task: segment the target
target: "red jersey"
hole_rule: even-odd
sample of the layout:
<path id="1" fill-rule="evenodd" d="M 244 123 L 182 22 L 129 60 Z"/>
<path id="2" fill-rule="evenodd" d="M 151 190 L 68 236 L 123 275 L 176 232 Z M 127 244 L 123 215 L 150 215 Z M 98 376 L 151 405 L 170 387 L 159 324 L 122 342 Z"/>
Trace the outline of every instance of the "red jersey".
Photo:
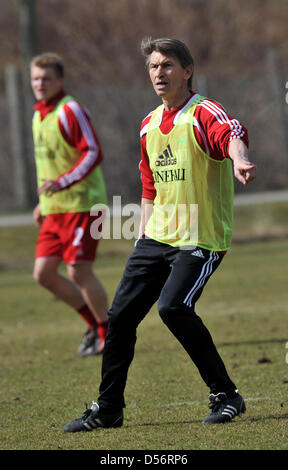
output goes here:
<path id="1" fill-rule="evenodd" d="M 226 158 L 230 158 L 228 151 L 230 141 L 237 138 L 243 140 L 248 148 L 249 142 L 247 129 L 236 119 L 231 117 L 221 105 L 212 100 L 205 98 L 198 103 L 195 111 L 193 124 L 195 137 L 202 150 L 212 158 L 219 160 Z M 139 167 L 141 173 L 142 187 L 142 197 L 149 199 L 154 200 L 156 193 L 154 183 L 153 175 L 149 164 L 149 160 L 146 148 L 146 135 L 148 127 L 153 111 L 146 116 L 142 122 L 140 132 L 141 156 L 141 161 Z M 187 103 L 195 93 L 193 92 L 191 96 L 185 101 L 181 107 L 170 110 L 163 110 L 162 118 L 160 129 L 163 134 L 167 134 L 172 130 L 176 116 Z"/>
<path id="2" fill-rule="evenodd" d="M 76 164 L 67 172 L 59 176 L 57 180 L 61 187 L 61 189 L 65 189 L 83 179 L 97 166 L 103 161 L 103 155 L 99 141 L 91 121 L 91 118 L 87 110 L 82 107 L 77 101 L 73 100 L 66 103 L 61 109 L 58 116 L 58 120 L 59 128 L 63 137 L 69 145 L 76 148 L 80 153 L 80 157 Z M 48 113 L 56 107 L 57 103 L 67 94 L 62 90 L 58 95 L 48 102 L 40 101 L 33 108 L 40 112 L 42 121 Z"/>

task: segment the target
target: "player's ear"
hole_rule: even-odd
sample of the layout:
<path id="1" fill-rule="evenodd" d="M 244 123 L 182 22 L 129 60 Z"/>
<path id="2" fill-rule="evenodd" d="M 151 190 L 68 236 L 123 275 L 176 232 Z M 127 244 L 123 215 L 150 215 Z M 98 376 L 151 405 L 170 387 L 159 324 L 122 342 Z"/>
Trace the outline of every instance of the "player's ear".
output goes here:
<path id="1" fill-rule="evenodd" d="M 185 67 L 184 71 L 185 69 L 184 77 L 188 82 L 189 78 L 193 75 L 194 68 L 193 64 L 191 64 L 186 67 Z"/>

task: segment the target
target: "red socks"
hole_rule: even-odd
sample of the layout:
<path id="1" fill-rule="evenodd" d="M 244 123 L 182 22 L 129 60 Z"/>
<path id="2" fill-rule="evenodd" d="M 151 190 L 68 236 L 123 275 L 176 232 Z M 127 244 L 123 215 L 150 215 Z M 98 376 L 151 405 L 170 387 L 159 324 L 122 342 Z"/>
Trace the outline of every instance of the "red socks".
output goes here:
<path id="1" fill-rule="evenodd" d="M 98 334 L 100 339 L 104 341 L 105 341 L 106 336 L 107 332 L 108 325 L 108 321 L 104 321 L 106 322 L 98 322 Z"/>
<path id="2" fill-rule="evenodd" d="M 83 307 L 78 310 L 78 313 L 87 324 L 90 329 L 94 329 L 97 328 L 98 325 L 96 320 L 94 316 L 87 305 L 84 305 Z"/>
<path id="3" fill-rule="evenodd" d="M 100 339 L 104 341 L 107 333 L 108 323 L 108 321 L 102 322 L 98 322 L 87 305 L 84 305 L 83 307 L 78 310 L 78 313 L 87 324 L 90 329 L 97 329 L 98 333 Z"/>

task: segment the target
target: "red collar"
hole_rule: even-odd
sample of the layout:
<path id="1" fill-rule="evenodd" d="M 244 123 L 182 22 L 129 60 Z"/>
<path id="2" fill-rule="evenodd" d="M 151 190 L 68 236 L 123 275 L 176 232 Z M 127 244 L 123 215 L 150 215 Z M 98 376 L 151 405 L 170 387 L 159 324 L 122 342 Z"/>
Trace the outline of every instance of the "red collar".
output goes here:
<path id="1" fill-rule="evenodd" d="M 175 108 L 171 109 L 173 110 L 165 110 L 164 108 L 164 113 L 165 113 L 169 114 L 170 112 L 170 116 L 175 114 L 186 105 L 191 98 L 195 95 L 195 92 L 191 91 L 191 94 L 179 107 Z"/>
<path id="2" fill-rule="evenodd" d="M 49 112 L 53 110 L 58 103 L 66 94 L 64 90 L 61 90 L 59 93 L 47 102 L 43 100 L 37 102 L 34 106 L 34 110 L 39 111 L 41 116 L 42 121 L 43 120 Z"/>

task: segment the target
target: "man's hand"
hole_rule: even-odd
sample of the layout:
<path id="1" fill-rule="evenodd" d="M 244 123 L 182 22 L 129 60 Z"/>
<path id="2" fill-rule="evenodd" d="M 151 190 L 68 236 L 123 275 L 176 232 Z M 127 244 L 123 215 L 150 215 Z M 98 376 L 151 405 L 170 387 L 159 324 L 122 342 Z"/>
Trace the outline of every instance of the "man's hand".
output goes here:
<path id="1" fill-rule="evenodd" d="M 230 157 L 233 161 L 234 167 L 234 175 L 243 185 L 247 185 L 251 181 L 255 179 L 257 170 L 255 164 L 251 163 L 248 158 L 248 150 L 246 146 L 242 140 L 238 139 L 233 139 L 229 145 L 229 153 Z"/>
<path id="2" fill-rule="evenodd" d="M 34 209 L 33 212 L 33 216 L 35 224 L 39 227 L 41 226 L 45 218 L 41 214 L 41 207 L 39 203 Z"/>
<path id="3" fill-rule="evenodd" d="M 45 179 L 43 184 L 38 188 L 38 195 L 40 195 L 45 192 L 46 192 L 47 196 L 51 196 L 55 193 L 59 191 L 60 191 L 61 188 L 59 184 L 56 180 L 49 179 Z"/>
<path id="4" fill-rule="evenodd" d="M 246 185 L 251 181 L 253 181 L 256 177 L 256 166 L 252 163 L 248 161 L 244 161 L 239 159 L 235 159 L 237 160 L 234 160 L 234 173 L 235 177 L 244 185 Z"/>

